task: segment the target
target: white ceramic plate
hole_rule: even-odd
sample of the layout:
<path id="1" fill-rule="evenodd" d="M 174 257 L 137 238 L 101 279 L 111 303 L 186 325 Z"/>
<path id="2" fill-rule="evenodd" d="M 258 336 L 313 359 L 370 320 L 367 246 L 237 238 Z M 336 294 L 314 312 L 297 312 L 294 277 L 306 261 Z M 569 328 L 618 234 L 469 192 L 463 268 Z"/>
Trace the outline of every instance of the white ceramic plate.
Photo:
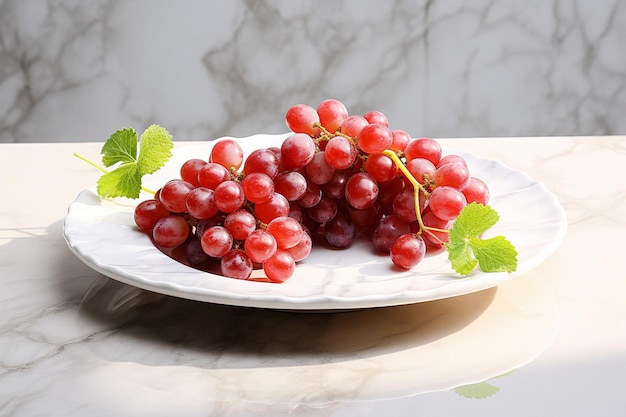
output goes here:
<path id="1" fill-rule="evenodd" d="M 505 235 L 518 249 L 518 269 L 514 274 L 474 272 L 465 278 L 451 271 L 446 253 L 427 257 L 411 271 L 399 271 L 393 267 L 389 257 L 375 254 L 369 242 L 362 241 L 345 250 L 335 250 L 315 247 L 309 257 L 298 265 L 294 276 L 282 284 L 231 279 L 197 270 L 175 261 L 156 248 L 147 236 L 134 226 L 133 213 L 136 201 L 121 199 L 101 200 L 93 188 L 82 191 L 70 205 L 64 224 L 64 236 L 71 250 L 85 263 L 100 273 L 130 285 L 164 294 L 196 300 L 231 305 L 297 310 L 327 310 L 364 308 L 408 304 L 452 297 L 490 288 L 536 267 L 556 250 L 563 240 L 567 227 L 565 212 L 554 195 L 544 186 L 523 173 L 512 169 L 497 161 L 483 159 L 471 154 L 460 153 L 466 160 L 472 174 L 486 181 L 492 193 L 490 204 L 500 215 L 500 221 L 489 231 L 489 235 Z M 200 144 L 175 148 L 173 156 L 166 166 L 143 180 L 147 187 L 157 189 L 167 180 L 178 177 L 181 164 L 189 158 L 208 158 L 213 141 Z M 239 140 L 246 154 L 260 147 L 279 146 L 287 135 L 255 135 Z"/>

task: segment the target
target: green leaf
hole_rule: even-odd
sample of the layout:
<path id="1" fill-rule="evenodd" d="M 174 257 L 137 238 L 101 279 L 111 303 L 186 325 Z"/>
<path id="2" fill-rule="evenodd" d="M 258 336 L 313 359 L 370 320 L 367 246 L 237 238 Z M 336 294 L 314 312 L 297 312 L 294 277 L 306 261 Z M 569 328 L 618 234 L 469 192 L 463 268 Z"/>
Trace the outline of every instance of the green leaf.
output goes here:
<path id="1" fill-rule="evenodd" d="M 468 275 L 478 266 L 483 272 L 514 272 L 517 267 L 517 252 L 514 246 L 503 236 L 498 236 L 488 239 L 482 239 L 481 235 L 498 222 L 499 216 L 493 208 L 475 203 L 471 203 L 463 209 L 449 233 L 449 241 L 446 245 L 452 268 L 461 275 Z"/>
<path id="2" fill-rule="evenodd" d="M 106 173 L 98 180 L 97 189 L 99 196 L 106 198 L 121 197 L 138 198 L 142 189 L 141 182 L 143 176 L 154 172 L 161 168 L 171 156 L 173 145 L 172 136 L 163 128 L 157 125 L 152 125 L 144 131 L 139 142 L 139 155 L 137 155 L 138 142 L 136 130 L 130 128 L 122 129 L 113 133 L 105 143 L 101 151 L 103 165 L 109 167 L 118 164 L 114 170 Z"/>
<path id="3" fill-rule="evenodd" d="M 173 142 L 170 133 L 165 129 L 157 125 L 152 125 L 143 132 L 140 141 L 140 151 L 138 160 L 138 164 L 142 175 L 153 173 L 162 167 L 172 155 Z"/>
<path id="4" fill-rule="evenodd" d="M 97 183 L 97 191 L 99 196 L 105 198 L 123 197 L 132 198 L 139 198 L 141 187 L 141 175 L 137 164 L 127 164 L 121 166 L 114 170 L 100 177 Z"/>
<path id="5" fill-rule="evenodd" d="M 115 131 L 105 143 L 101 151 L 102 161 L 105 167 L 109 167 L 117 163 L 130 163 L 135 162 L 137 155 L 137 132 L 131 128 L 126 128 Z"/>

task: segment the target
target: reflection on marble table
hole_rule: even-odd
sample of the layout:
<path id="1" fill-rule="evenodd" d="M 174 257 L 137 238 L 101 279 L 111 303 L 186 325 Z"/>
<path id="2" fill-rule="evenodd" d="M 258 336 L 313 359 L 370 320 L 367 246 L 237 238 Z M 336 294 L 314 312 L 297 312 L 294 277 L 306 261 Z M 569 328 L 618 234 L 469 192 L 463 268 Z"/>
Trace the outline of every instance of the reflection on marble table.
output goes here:
<path id="1" fill-rule="evenodd" d="M 260 132 L 277 134 L 286 130 L 282 115 L 291 104 L 302 102 L 315 105 L 328 96 L 343 100 L 353 114 L 378 109 L 389 115 L 392 123 L 416 136 L 452 137 L 497 136 L 591 135 L 626 133 L 626 56 L 623 52 L 623 40 L 626 36 L 626 3 L 619 0 L 498 2 L 493 0 L 457 1 L 294 1 L 239 0 L 234 2 L 202 1 L 177 2 L 137 0 L 123 2 L 112 0 L 58 2 L 6 0 L 0 3 L 0 142 L 77 141 L 100 141 L 120 127 L 131 126 L 141 129 L 154 122 L 166 126 L 178 140 L 208 140 L 225 135 L 244 136 Z"/>

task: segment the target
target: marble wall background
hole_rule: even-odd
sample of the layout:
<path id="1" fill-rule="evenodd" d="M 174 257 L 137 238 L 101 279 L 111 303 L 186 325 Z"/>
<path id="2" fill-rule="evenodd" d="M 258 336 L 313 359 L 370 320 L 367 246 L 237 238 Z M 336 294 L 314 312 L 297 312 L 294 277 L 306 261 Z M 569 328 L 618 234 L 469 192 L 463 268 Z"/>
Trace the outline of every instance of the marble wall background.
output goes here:
<path id="1" fill-rule="evenodd" d="M 0 142 L 102 141 L 118 128 L 131 126 L 140 131 L 153 122 L 167 127 L 177 140 L 213 139 L 223 135 L 243 136 L 259 132 L 274 133 L 286 131 L 283 116 L 288 106 L 300 102 L 316 105 L 326 97 L 342 99 L 352 114 L 377 109 L 387 114 L 394 128 L 403 128 L 415 136 L 427 135 L 437 137 L 626 134 L 626 0 L 393 0 L 278 0 L 198 1 L 134 0 L 0 0 Z"/>

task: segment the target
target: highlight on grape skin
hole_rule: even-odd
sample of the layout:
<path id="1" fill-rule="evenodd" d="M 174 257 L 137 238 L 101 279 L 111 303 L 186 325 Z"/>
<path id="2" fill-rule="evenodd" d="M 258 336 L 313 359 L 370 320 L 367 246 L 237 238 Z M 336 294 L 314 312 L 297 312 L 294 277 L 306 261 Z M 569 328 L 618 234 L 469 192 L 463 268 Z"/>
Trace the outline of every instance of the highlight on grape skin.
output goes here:
<path id="1" fill-rule="evenodd" d="M 237 279 L 249 279 L 255 269 L 261 270 L 269 282 L 279 283 L 288 280 L 316 246 L 323 245 L 341 250 L 350 248 L 356 238 L 370 240 L 374 252 L 389 257 L 390 263 L 403 270 L 414 268 L 418 274 L 420 261 L 431 253 L 438 253 L 448 240 L 448 232 L 462 209 L 472 202 L 487 205 L 490 195 L 487 183 L 473 176 L 463 158 L 458 155 L 443 155 L 440 144 L 434 139 L 425 137 L 412 138 L 408 132 L 390 127 L 389 118 L 382 112 L 373 110 L 364 114 L 350 114 L 342 101 L 328 98 L 316 107 L 298 103 L 287 110 L 284 121 L 291 132 L 279 147 L 258 149 L 245 156 L 237 140 L 226 138 L 214 143 L 209 155 L 198 155 L 181 165 L 179 178 L 170 179 L 151 199 L 138 204 L 133 217 L 139 229 L 150 235 L 156 246 L 184 253 L 190 266 Z"/>

